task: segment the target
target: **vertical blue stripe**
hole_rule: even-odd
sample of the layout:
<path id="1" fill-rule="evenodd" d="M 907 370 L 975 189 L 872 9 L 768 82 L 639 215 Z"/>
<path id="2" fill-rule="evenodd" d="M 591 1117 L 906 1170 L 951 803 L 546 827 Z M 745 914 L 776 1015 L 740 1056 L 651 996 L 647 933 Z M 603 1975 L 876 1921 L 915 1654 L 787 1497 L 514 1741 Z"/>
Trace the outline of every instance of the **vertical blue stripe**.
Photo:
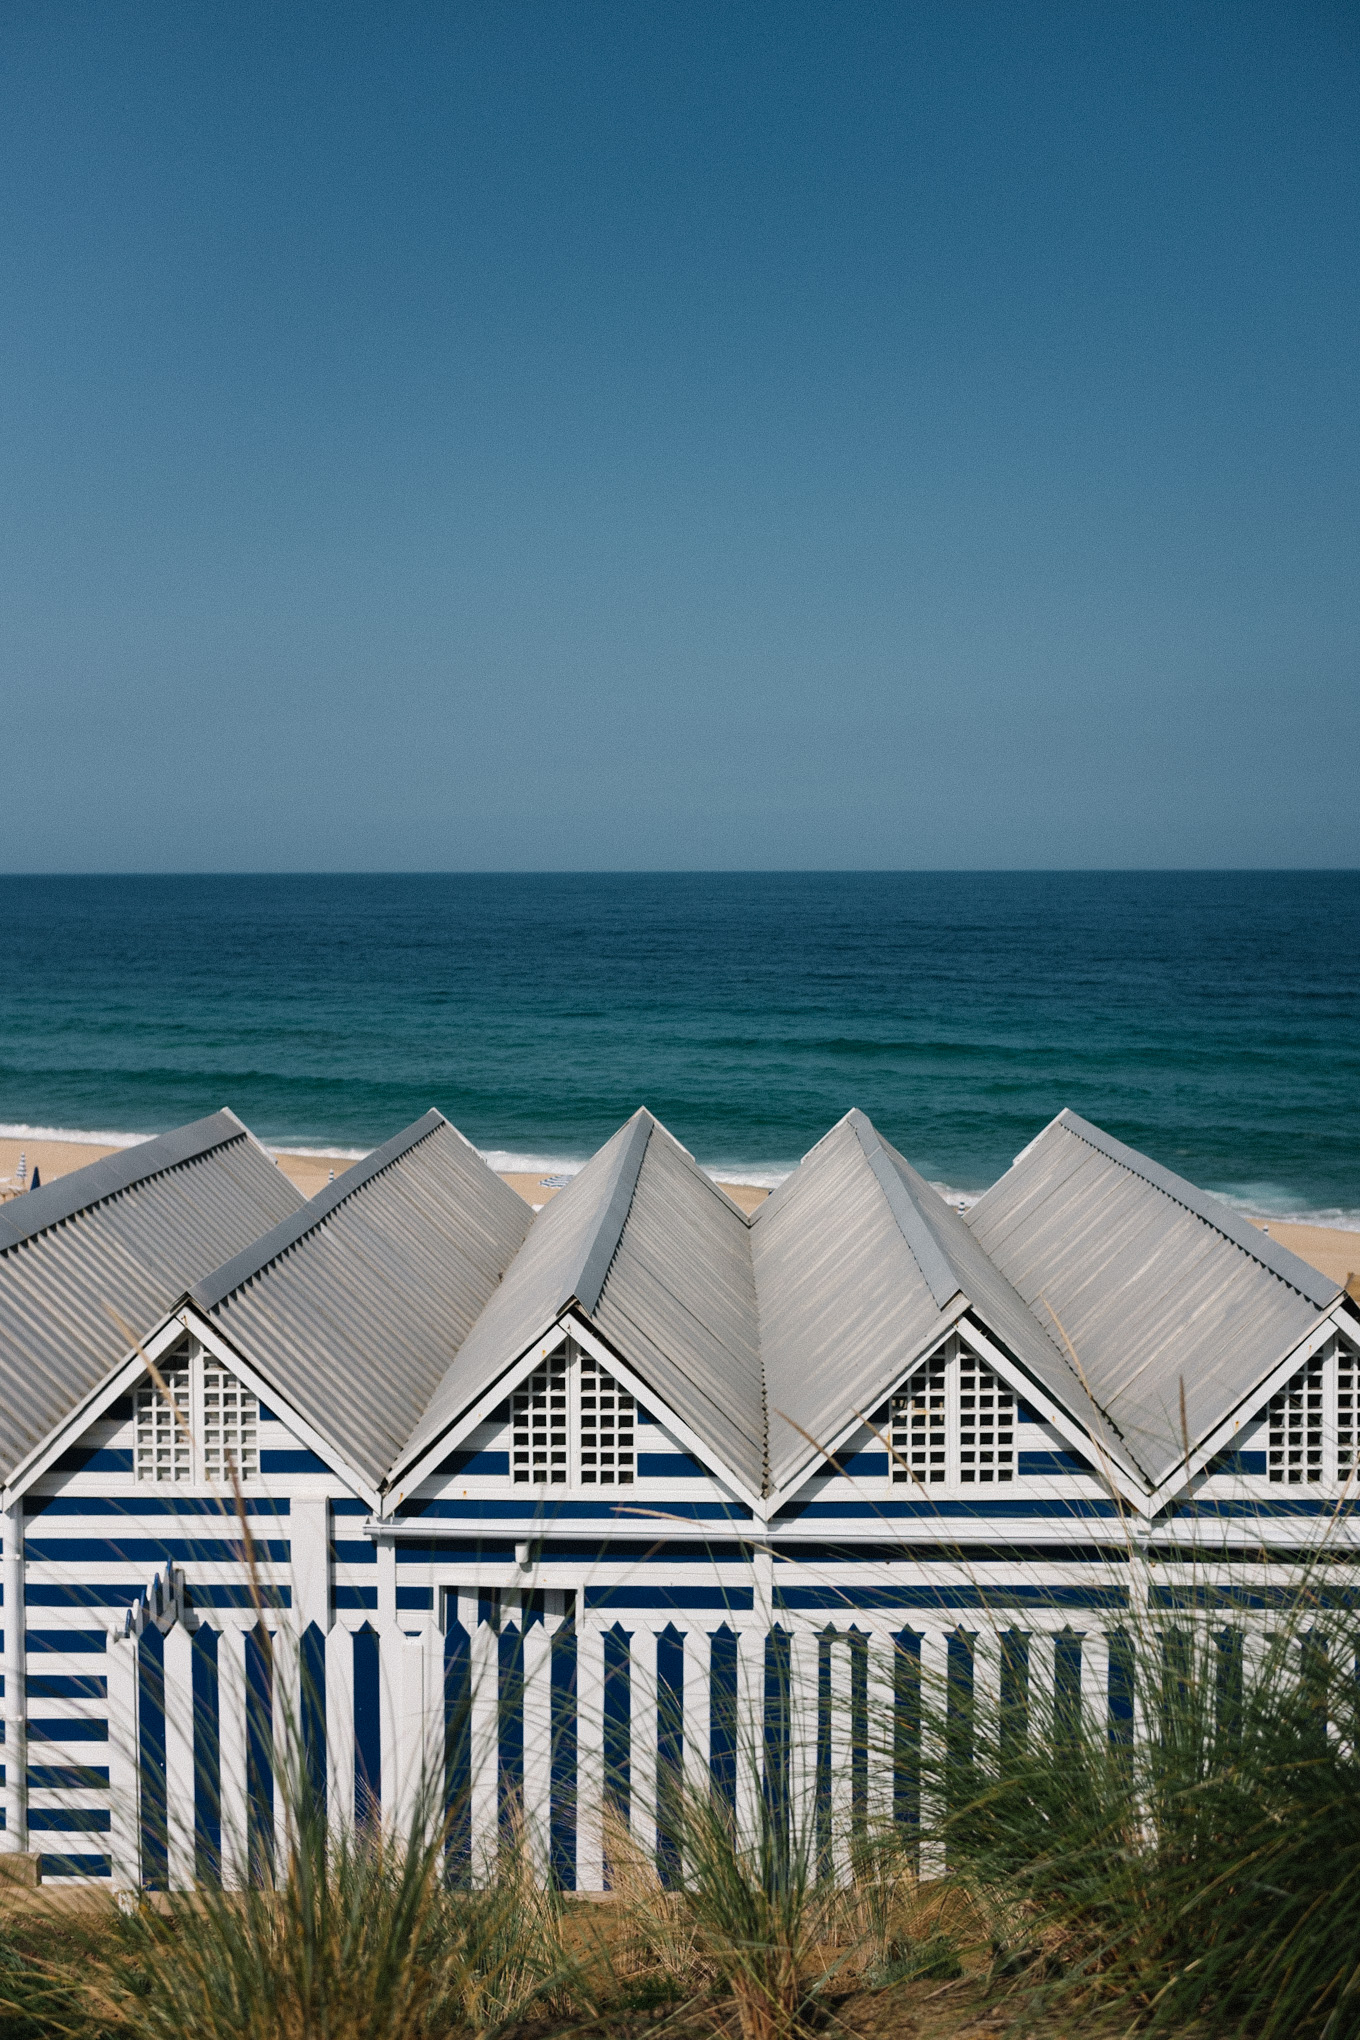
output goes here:
<path id="1" fill-rule="evenodd" d="M 672 1623 L 657 1636 L 657 1871 L 664 1886 L 671 1888 L 678 1883 L 681 1864 L 680 1846 L 683 1772 L 684 1639 Z"/>
<path id="2" fill-rule="evenodd" d="M 775 1627 L 766 1636 L 764 1662 L 764 1801 L 771 1832 L 780 1847 L 790 1838 L 789 1815 L 790 1712 L 789 1690 L 791 1658 L 790 1637 L 782 1627 Z"/>
<path id="3" fill-rule="evenodd" d="M 194 1717 L 194 1819 L 196 1876 L 204 1883 L 220 1882 L 221 1838 L 220 1795 L 220 1711 L 219 1706 L 218 1631 L 203 1623 L 194 1635 L 191 1661 Z"/>
<path id="4" fill-rule="evenodd" d="M 274 1865 L 274 1803 L 272 1652 L 271 1640 L 262 1625 L 247 1633 L 245 1648 L 246 1695 L 247 1859 L 252 1877 L 263 1884 L 272 1880 Z"/>
<path id="5" fill-rule="evenodd" d="M 1058 1741 L 1075 1743 L 1079 1737 L 1081 1716 L 1081 1638 L 1070 1631 L 1064 1631 L 1055 1639 L 1054 1700 L 1055 1733 Z"/>
<path id="6" fill-rule="evenodd" d="M 137 1643 L 137 1673 L 139 1692 L 139 1756 L 141 1799 L 140 1820 L 143 1885 L 164 1890 L 168 1880 L 166 1742 L 164 1707 L 164 1638 L 154 1623 L 148 1623 Z"/>
<path id="7" fill-rule="evenodd" d="M 921 1750 L 922 1704 L 920 1656 L 921 1636 L 907 1627 L 892 1638 L 895 1648 L 894 1673 L 893 1777 L 893 1821 L 919 1829 L 921 1814 Z"/>
<path id="8" fill-rule="evenodd" d="M 1131 1752 L 1133 1744 L 1136 1660 L 1132 1636 L 1120 1629 L 1109 1636 L 1109 1699 L 1110 1717 L 1109 1734 L 1111 1743 Z"/>
<path id="9" fill-rule="evenodd" d="M 325 1639 L 318 1626 L 312 1622 L 303 1634 L 300 1657 L 300 1720 L 303 1768 L 309 1816 L 324 1825 L 327 1815 L 327 1795 L 326 1711 L 327 1707 Z"/>
<path id="10" fill-rule="evenodd" d="M 550 1861 L 554 1878 L 561 1889 L 576 1888 L 577 1776 L 578 1752 L 577 1701 L 577 1635 L 573 1626 L 563 1625 L 553 1637 L 550 1662 L 551 1699 Z"/>
<path id="11" fill-rule="evenodd" d="M 737 1768 L 740 1755 L 738 1743 L 737 1685 L 738 1639 L 731 1629 L 724 1625 L 710 1638 L 710 1770 L 716 1794 L 735 1812 Z"/>
<path id="12" fill-rule="evenodd" d="M 456 1618 L 449 1623 L 444 1640 L 444 1799 L 446 1830 L 446 1880 L 460 1888 L 470 1883 L 472 1859 L 471 1804 L 471 1664 L 470 1637 Z M 450 1611 L 457 1606 L 455 1597 L 449 1594 Z"/>
<path id="13" fill-rule="evenodd" d="M 604 1637 L 603 1744 L 606 1801 L 625 1824 L 630 1819 L 631 1799 L 631 1635 L 617 1624 Z M 610 1882 L 606 1866 L 606 1886 Z"/>
<path id="14" fill-rule="evenodd" d="M 382 1803 L 381 1720 L 379 1638 L 367 1622 L 353 1634 L 353 1676 L 355 1755 L 354 1812 L 356 1822 L 362 1826 L 381 1819 Z"/>
<path id="15" fill-rule="evenodd" d="M 523 1816 L 524 1739 L 523 1732 L 523 1635 L 518 1625 L 511 1621 L 502 1631 L 498 1641 L 498 1803 L 499 1825 L 502 1835 L 508 1835 Z"/>

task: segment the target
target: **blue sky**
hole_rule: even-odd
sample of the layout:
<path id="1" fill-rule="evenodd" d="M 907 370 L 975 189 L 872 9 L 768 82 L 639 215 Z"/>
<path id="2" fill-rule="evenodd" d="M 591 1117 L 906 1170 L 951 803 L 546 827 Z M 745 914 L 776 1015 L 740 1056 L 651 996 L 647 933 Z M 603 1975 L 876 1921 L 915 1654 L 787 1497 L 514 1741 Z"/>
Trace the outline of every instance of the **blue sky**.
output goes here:
<path id="1" fill-rule="evenodd" d="M 0 866 L 11 870 L 1355 864 L 1360 742 L 1360 122 L 1360 15 L 1353 6 L 711 4 L 68 5 L 18 0 L 0 42 L 0 729 Z"/>

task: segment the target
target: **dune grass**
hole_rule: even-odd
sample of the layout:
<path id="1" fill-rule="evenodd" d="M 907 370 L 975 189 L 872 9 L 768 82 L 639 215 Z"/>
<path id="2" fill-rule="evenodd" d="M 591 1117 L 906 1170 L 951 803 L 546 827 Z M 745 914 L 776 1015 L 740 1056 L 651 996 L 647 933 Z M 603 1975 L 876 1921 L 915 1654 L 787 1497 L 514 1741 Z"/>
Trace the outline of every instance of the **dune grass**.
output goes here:
<path id="1" fill-rule="evenodd" d="M 959 1737 L 948 1694 L 921 1694 L 922 1740 L 910 1755 L 919 1821 L 874 1825 L 861 1802 L 844 1848 L 829 1851 L 824 1819 L 749 1792 L 743 1833 L 726 1796 L 675 1790 L 666 1799 L 671 1831 L 660 1867 L 616 1820 L 606 1835 L 613 1901 L 589 1906 L 540 1886 L 521 1835 L 507 1830 L 492 1874 L 475 1890 L 453 1888 L 433 1794 L 417 1807 L 408 1832 L 327 1832 L 304 1786 L 282 1766 L 277 1871 L 239 1889 L 162 1893 L 123 1912 L 110 1905 L 37 1956 L 0 1936 L 0 2040 L 115 2040 L 419 2040 L 446 2034 L 634 2029 L 637 2021 L 772 2040 L 831 2026 L 875 1992 L 915 1983 L 923 2006 L 963 1980 L 994 2007 L 994 2030 L 1107 2031 L 1360 2040 L 1360 1622 L 1311 1589 L 1268 1644 L 1245 1650 L 1224 1624 L 1147 1625 L 1123 1638 L 1123 1672 L 1137 1707 L 1115 1725 L 1059 1708 Z M 901 1745 L 861 1711 L 852 1727 L 873 1762 L 901 1761 Z"/>

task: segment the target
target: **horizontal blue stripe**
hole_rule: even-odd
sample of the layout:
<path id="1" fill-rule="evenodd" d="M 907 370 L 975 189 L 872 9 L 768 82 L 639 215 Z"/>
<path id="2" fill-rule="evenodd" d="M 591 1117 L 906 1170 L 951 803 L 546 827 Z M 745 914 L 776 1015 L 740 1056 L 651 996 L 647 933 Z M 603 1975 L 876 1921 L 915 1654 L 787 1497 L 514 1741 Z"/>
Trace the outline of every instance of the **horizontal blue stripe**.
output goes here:
<path id="1" fill-rule="evenodd" d="M 370 1539 L 352 1540 L 333 1540 L 331 1547 L 333 1561 L 348 1565 L 360 1565 L 377 1564 L 377 1548 L 375 1543 Z"/>
<path id="2" fill-rule="evenodd" d="M 1212 1519 L 1305 1518 L 1338 1514 L 1344 1521 L 1353 1513 L 1354 1502 L 1339 1504 L 1334 1498 L 1283 1498 L 1277 1499 L 1236 1498 L 1219 1500 L 1205 1499 L 1176 1503 L 1163 1516 Z"/>
<path id="3" fill-rule="evenodd" d="M 432 1590 L 428 1589 L 397 1587 L 396 1592 L 396 1606 L 398 1610 L 430 1610 L 433 1604 Z"/>
<path id="4" fill-rule="evenodd" d="M 1227 1474 L 1247 1477 L 1267 1475 L 1268 1470 L 1268 1454 L 1264 1451 L 1231 1450 L 1218 1454 L 1206 1470 L 1211 1474 Z"/>
<path id="5" fill-rule="evenodd" d="M 408 1502 L 396 1511 L 400 1520 L 435 1518 L 471 1521 L 524 1520 L 549 1530 L 557 1522 L 585 1522 L 624 1515 L 639 1517 L 639 1535 L 642 1531 L 641 1518 L 651 1506 L 663 1508 L 668 1515 L 697 1520 L 746 1524 L 752 1520 L 750 1512 L 730 1504 L 695 1501 L 679 1501 L 660 1504 L 640 1504 L 619 1496 L 586 1501 L 541 1502 L 538 1496 L 526 1493 L 522 1500 L 470 1499 Z"/>
<path id="6" fill-rule="evenodd" d="M 29 1718 L 28 1729 L 30 1741 L 41 1740 L 75 1742 L 108 1742 L 107 1722 L 103 1720 L 50 1718 Z"/>
<path id="7" fill-rule="evenodd" d="M 143 1585 L 130 1583 L 95 1584 L 75 1583 L 48 1584 L 37 1583 L 27 1585 L 25 1599 L 29 1607 L 96 1607 L 126 1609 L 140 1596 Z M 200 1608 L 245 1608 L 254 1605 L 250 1584 L 215 1584 L 193 1583 L 189 1591 L 193 1605 Z M 291 1587 L 261 1583 L 260 1598 L 264 1605 L 273 1608 L 289 1608 L 291 1604 Z"/>
<path id="8" fill-rule="evenodd" d="M 41 1873 L 45 1879 L 65 1877 L 87 1877 L 108 1878 L 112 1876 L 111 1857 L 107 1854 L 76 1855 L 43 1853 L 40 1857 Z"/>
<path id="9" fill-rule="evenodd" d="M 485 1476 L 507 1476 L 510 1469 L 509 1452 L 495 1450 L 468 1450 L 456 1452 L 436 1470 L 438 1476 L 457 1477 L 468 1475 Z"/>
<path id="10" fill-rule="evenodd" d="M 874 1503 L 794 1503 L 781 1508 L 772 1521 L 772 1528 L 795 1521 L 840 1519 L 861 1521 L 872 1518 L 922 1521 L 937 1518 L 978 1521 L 1071 1518 L 1119 1519 L 1120 1511 L 1114 1503 L 1080 1498 L 979 1499 L 963 1501 L 929 1500 Z"/>
<path id="11" fill-rule="evenodd" d="M 306 1448 L 262 1449 L 260 1455 L 261 1474 L 306 1474 L 310 1473 L 327 1474 L 331 1470 L 325 1461 L 316 1453 Z"/>
<path id="12" fill-rule="evenodd" d="M 934 1563 L 956 1567 L 963 1562 L 971 1564 L 1081 1564 L 1126 1565 L 1131 1561 L 1128 1546 L 1092 1543 L 1072 1544 L 1058 1541 L 1031 1544 L 1018 1541 L 994 1542 L 955 1537 L 941 1542 L 923 1540 L 862 1541 L 801 1540 L 795 1543 L 774 1543 L 775 1556 L 805 1568 L 812 1565 L 863 1565 L 870 1562 L 892 1568 L 906 1561 L 915 1566 Z"/>
<path id="13" fill-rule="evenodd" d="M 110 1785 L 110 1772 L 108 1766 L 37 1765 L 28 1768 L 28 1784 L 30 1789 L 43 1790 L 81 1789 Z"/>
<path id="14" fill-rule="evenodd" d="M 679 1478 L 704 1477 L 707 1471 L 692 1455 L 681 1452 L 643 1452 L 638 1454 L 637 1469 L 641 1478 Z"/>
<path id="15" fill-rule="evenodd" d="M 111 1811 L 106 1808 L 29 1808 L 28 1823 L 30 1831 L 107 1833 L 111 1831 Z"/>
<path id="16" fill-rule="evenodd" d="M 336 1586 L 333 1591 L 334 1608 L 339 1611 L 377 1610 L 377 1588 Z"/>
<path id="17" fill-rule="evenodd" d="M 1320 1585 L 1313 1581 L 1302 1590 L 1285 1587 L 1193 1584 L 1184 1586 L 1154 1585 L 1150 1591 L 1149 1605 L 1159 1609 L 1260 1610 L 1264 1609 L 1281 1610 L 1304 1607 L 1343 1610 L 1353 1610 L 1360 1606 L 1360 1588 Z"/>
<path id="18" fill-rule="evenodd" d="M 131 1518 L 154 1518 L 163 1516 L 214 1517 L 231 1521 L 238 1519 L 234 1501 L 218 1497 L 168 1496 L 139 1493 L 117 1498 L 64 1495 L 30 1498 L 25 1511 L 29 1521 L 42 1516 L 67 1517 L 121 1516 Z M 291 1512 L 288 1498 L 248 1498 L 244 1505 L 246 1516 L 286 1516 Z M 360 1511 L 367 1514 L 367 1505 L 359 1504 Z"/>
<path id="19" fill-rule="evenodd" d="M 101 1629 L 30 1629 L 26 1633 L 26 1649 L 29 1656 L 47 1653 L 88 1654 L 103 1654 L 108 1646 L 106 1632 Z"/>
<path id="20" fill-rule="evenodd" d="M 56 1473 L 76 1473 L 90 1471 L 129 1474 L 133 1471 L 133 1452 L 131 1448 L 112 1447 L 92 1448 L 74 1447 L 62 1454 L 55 1462 L 51 1470 Z"/>
<path id="21" fill-rule="evenodd" d="M 351 1497 L 332 1498 L 330 1504 L 331 1512 L 335 1517 L 350 1516 L 366 1517 L 372 1513 L 370 1504 L 364 1500 Z"/>
<path id="22" fill-rule="evenodd" d="M 246 1562 L 245 1542 L 232 1538 L 213 1539 L 195 1538 L 32 1538 L 26 1538 L 26 1555 L 33 1561 L 69 1565 L 97 1563 L 159 1564 L 197 1562 L 226 1564 Z M 290 1548 L 287 1540 L 262 1538 L 254 1541 L 255 1558 L 267 1562 L 288 1562 Z"/>
<path id="23" fill-rule="evenodd" d="M 67 1698 L 107 1699 L 107 1677 L 103 1675 L 47 1674 L 30 1674 L 27 1679 L 27 1694 L 30 1699 Z"/>
<path id="24" fill-rule="evenodd" d="M 190 1584 L 190 1600 L 196 1608 L 219 1608 L 240 1609 L 252 1607 L 256 1600 L 250 1584 L 206 1584 L 194 1582 Z M 291 1586 L 260 1582 L 258 1596 L 261 1606 L 273 1609 L 291 1609 Z"/>
<path id="25" fill-rule="evenodd" d="M 742 1612 L 753 1609 L 753 1591 L 741 1588 L 657 1587 L 624 1584 L 616 1586 L 586 1587 L 584 1591 L 586 1609 L 630 1608 L 647 1609 L 704 1610 Z"/>
<path id="26" fill-rule="evenodd" d="M 774 1589 L 774 1606 L 781 1611 L 852 1609 L 905 1609 L 932 1610 L 1031 1607 L 1086 1609 L 1114 1609 L 1128 1607 L 1128 1591 L 1118 1586 L 970 1585 L 856 1585 Z"/>
<path id="27" fill-rule="evenodd" d="M 1029 1451 L 1021 1450 L 1018 1456 L 1018 1469 L 1021 1476 L 1079 1474 L 1089 1473 L 1090 1469 L 1086 1462 L 1076 1455 L 1062 1450 L 1043 1450 Z"/>

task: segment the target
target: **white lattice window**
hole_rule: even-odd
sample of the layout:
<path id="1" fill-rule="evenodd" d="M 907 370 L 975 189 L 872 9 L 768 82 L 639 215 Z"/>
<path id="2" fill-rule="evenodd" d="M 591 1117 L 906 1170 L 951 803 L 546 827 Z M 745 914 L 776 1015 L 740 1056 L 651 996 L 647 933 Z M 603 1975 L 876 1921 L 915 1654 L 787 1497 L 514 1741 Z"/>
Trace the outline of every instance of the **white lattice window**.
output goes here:
<path id="1" fill-rule="evenodd" d="M 194 1476 L 191 1418 L 191 1367 L 188 1357 L 167 1356 L 158 1367 L 165 1392 L 150 1379 L 135 1394 L 135 1470 L 138 1481 L 165 1482 L 190 1482 Z"/>
<path id="2" fill-rule="evenodd" d="M 1271 1482 L 1289 1484 L 1322 1484 L 1324 1477 L 1323 1454 L 1323 1372 L 1321 1355 L 1314 1356 L 1269 1403 L 1268 1469 Z"/>
<path id="3" fill-rule="evenodd" d="M 953 1335 L 889 1401 L 890 1478 L 894 1484 L 932 1486 L 959 1485 L 970 1486 L 1012 1483 L 1018 1474 L 1015 1435 L 1018 1402 L 1010 1385 L 977 1357 L 961 1339 Z"/>
<path id="4" fill-rule="evenodd" d="M 1014 1436 L 1016 1398 L 1008 1385 L 964 1349 L 960 1356 L 959 1387 L 959 1477 L 962 1484 L 1013 1481 L 1016 1467 Z"/>
<path id="5" fill-rule="evenodd" d="M 243 1481 L 259 1474 L 258 1399 L 225 1368 L 210 1363 L 206 1356 L 203 1361 L 202 1447 L 205 1479 L 218 1484 L 230 1484 L 233 1466 Z"/>
<path id="6" fill-rule="evenodd" d="M 635 1398 L 617 1384 L 612 1376 L 589 1355 L 580 1356 L 580 1442 L 579 1479 L 584 1485 L 632 1485 L 635 1477 Z"/>
<path id="7" fill-rule="evenodd" d="M 1360 1469 L 1360 1436 L 1357 1432 L 1357 1399 L 1360 1394 L 1360 1357 L 1346 1341 L 1334 1336 L 1302 1365 L 1270 1399 L 1266 1407 L 1267 1479 L 1270 1484 L 1318 1488 L 1347 1484 Z"/>
<path id="8" fill-rule="evenodd" d="M 902 1392 L 890 1399 L 890 1432 L 892 1451 L 892 1478 L 895 1483 L 944 1483 L 948 1477 L 947 1439 L 947 1359 L 943 1352 L 926 1363 Z"/>
<path id="9" fill-rule="evenodd" d="M 1360 1358 L 1353 1349 L 1342 1345 L 1337 1353 L 1336 1436 L 1338 1482 L 1342 1485 L 1354 1480 L 1360 1460 L 1357 1455 L 1357 1390 L 1360 1385 Z"/>
<path id="10" fill-rule="evenodd" d="M 208 1484 L 222 1489 L 231 1486 L 233 1468 L 243 1481 L 259 1477 L 259 1409 L 257 1396 L 203 1350 L 195 1339 L 184 1339 L 157 1363 L 164 1391 L 149 1378 L 134 1393 L 134 1470 L 138 1482 Z"/>
<path id="11" fill-rule="evenodd" d="M 513 1482 L 517 1484 L 567 1485 L 569 1477 L 568 1444 L 568 1356 L 564 1347 L 541 1362 L 511 1396 Z"/>
<path id="12" fill-rule="evenodd" d="M 632 1486 L 636 1476 L 636 1399 L 595 1359 L 566 1344 L 540 1362 L 509 1398 L 512 1483 L 535 1486 Z"/>

